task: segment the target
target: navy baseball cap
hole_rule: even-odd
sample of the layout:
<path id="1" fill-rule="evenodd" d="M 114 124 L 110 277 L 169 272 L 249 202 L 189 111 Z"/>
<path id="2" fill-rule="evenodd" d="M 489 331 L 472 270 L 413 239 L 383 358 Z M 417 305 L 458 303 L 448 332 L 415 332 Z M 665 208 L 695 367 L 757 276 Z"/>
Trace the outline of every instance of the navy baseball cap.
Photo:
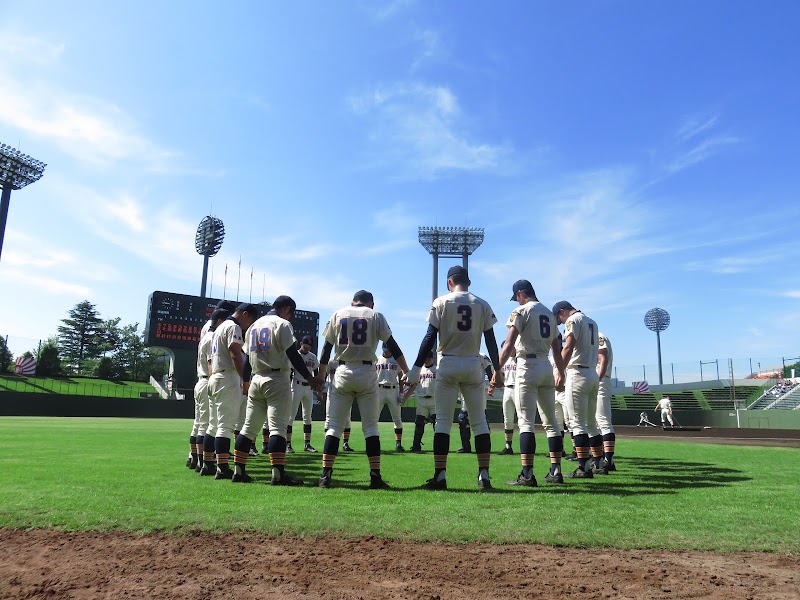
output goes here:
<path id="1" fill-rule="evenodd" d="M 312 345 L 312 341 L 310 336 L 304 336 L 301 341 L 301 345 L 307 345 L 311 346 Z"/>
<path id="2" fill-rule="evenodd" d="M 234 302 L 229 301 L 225 300 L 221 300 L 221 301 L 217 303 L 216 308 L 226 310 L 232 313 L 232 312 L 236 310 L 237 306 Z"/>
<path id="3" fill-rule="evenodd" d="M 212 313 L 210 318 L 213 323 L 214 321 L 227 319 L 231 314 L 229 310 L 222 308 L 216 308 Z"/>
<path id="4" fill-rule="evenodd" d="M 374 299 L 372 293 L 362 289 L 358 291 L 354 294 L 353 301 L 356 302 L 360 302 L 364 304 L 370 303 L 374 303 Z"/>
<path id="5" fill-rule="evenodd" d="M 510 301 L 516 300 L 516 296 L 519 291 L 525 291 L 529 297 L 535 297 L 535 292 L 530 281 L 522 279 L 515 282 L 512 288 L 513 294 Z"/>
<path id="6" fill-rule="evenodd" d="M 552 311 L 555 316 L 562 310 L 575 310 L 571 303 L 567 301 L 563 300 L 558 302 L 553 306 Z"/>
<path id="7" fill-rule="evenodd" d="M 453 276 L 462 275 L 468 278 L 468 273 L 467 269 L 460 265 L 455 265 L 449 269 L 447 275 L 447 279 Z"/>
<path id="8" fill-rule="evenodd" d="M 253 316 L 258 317 L 260 313 L 259 308 L 257 305 L 250 303 L 241 303 L 236 309 L 237 312 L 245 312 Z"/>

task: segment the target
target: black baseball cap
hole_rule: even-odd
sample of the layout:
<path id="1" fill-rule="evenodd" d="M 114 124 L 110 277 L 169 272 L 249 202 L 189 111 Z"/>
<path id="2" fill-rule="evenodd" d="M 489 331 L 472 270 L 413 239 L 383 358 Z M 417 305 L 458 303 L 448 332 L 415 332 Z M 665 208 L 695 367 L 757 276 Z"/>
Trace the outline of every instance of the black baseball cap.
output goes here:
<path id="1" fill-rule="evenodd" d="M 563 300 L 558 302 L 553 306 L 552 311 L 555 316 L 562 310 L 575 310 L 571 303 L 567 301 Z"/>
<path id="2" fill-rule="evenodd" d="M 525 291 L 529 297 L 535 297 L 535 292 L 530 281 L 522 279 L 515 282 L 512 288 L 513 294 L 510 301 L 516 300 L 516 294 L 520 291 Z"/>
<path id="3" fill-rule="evenodd" d="M 462 275 L 468 278 L 468 273 L 467 269 L 460 265 L 455 265 L 449 269 L 447 275 L 447 279 L 453 276 Z"/>
<path id="4" fill-rule="evenodd" d="M 312 345 L 312 341 L 310 336 L 304 336 L 301 341 L 301 345 L 307 345 L 311 346 Z"/>
<path id="5" fill-rule="evenodd" d="M 232 313 L 232 312 L 236 310 L 237 306 L 234 302 L 225 300 L 221 300 L 221 301 L 217 303 L 216 308 L 226 310 Z"/>
<path id="6" fill-rule="evenodd" d="M 356 302 L 360 302 L 364 304 L 373 303 L 374 305 L 374 299 L 372 293 L 362 289 L 358 291 L 354 294 L 353 301 Z"/>

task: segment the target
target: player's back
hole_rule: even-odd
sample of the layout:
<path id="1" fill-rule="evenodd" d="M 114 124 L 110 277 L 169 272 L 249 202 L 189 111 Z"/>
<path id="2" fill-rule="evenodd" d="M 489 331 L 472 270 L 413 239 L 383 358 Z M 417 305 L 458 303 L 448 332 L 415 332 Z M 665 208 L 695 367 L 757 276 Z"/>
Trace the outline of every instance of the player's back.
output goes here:
<path id="1" fill-rule="evenodd" d="M 572 314 L 567 320 L 565 324 L 565 333 L 567 336 L 571 334 L 575 337 L 575 344 L 573 348 L 573 352 L 569 362 L 569 367 L 588 367 L 594 369 L 598 359 L 598 350 L 599 346 L 598 331 L 596 323 L 590 318 L 579 311 Z"/>
<path id="2" fill-rule="evenodd" d="M 350 306 L 336 311 L 331 317 L 325 327 L 323 337 L 335 347 L 334 359 L 341 362 L 352 361 L 376 361 L 376 348 L 380 342 L 388 340 L 391 335 L 391 331 L 385 318 L 382 314 L 365 306 Z"/>
<path id="3" fill-rule="evenodd" d="M 214 336 L 212 340 L 211 351 L 212 373 L 218 373 L 235 370 L 230 351 L 230 346 L 235 343 L 243 346 L 243 339 L 241 329 L 235 321 L 229 318 L 221 323 L 214 332 Z"/>
<path id="4" fill-rule="evenodd" d="M 496 323 L 496 319 L 491 308 L 487 302 L 467 291 L 456 291 L 440 297 L 434 301 L 428 320 L 439 332 L 439 341 L 438 352 L 443 355 L 462 356 L 479 356 L 482 334 Z"/>
<path id="5" fill-rule="evenodd" d="M 256 320 L 249 329 L 245 337 L 245 349 L 248 354 L 250 363 L 254 373 L 262 373 L 275 369 L 290 369 L 290 363 L 285 351 L 294 344 L 294 333 L 291 323 L 274 314 L 268 314 Z"/>
<path id="6" fill-rule="evenodd" d="M 508 323 L 516 322 L 514 315 L 518 313 L 523 317 L 524 326 L 520 332 L 515 343 L 516 354 L 523 357 L 534 354 L 543 359 L 547 357 L 550 350 L 553 339 L 559 335 L 555 317 L 551 311 L 543 304 L 537 301 L 530 301 L 514 310 Z"/>
<path id="7" fill-rule="evenodd" d="M 611 376 L 613 365 L 613 350 L 609 339 L 601 332 L 598 333 L 599 340 L 598 347 L 598 351 L 602 350 L 606 350 L 607 361 L 606 365 L 605 378 L 610 378 Z"/>

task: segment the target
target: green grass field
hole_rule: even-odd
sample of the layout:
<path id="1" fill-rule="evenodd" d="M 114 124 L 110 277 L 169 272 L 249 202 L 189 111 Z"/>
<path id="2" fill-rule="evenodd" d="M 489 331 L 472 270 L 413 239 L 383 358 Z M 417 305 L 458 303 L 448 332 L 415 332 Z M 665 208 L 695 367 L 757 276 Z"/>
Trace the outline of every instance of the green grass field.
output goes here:
<path id="1" fill-rule="evenodd" d="M 394 490 L 368 491 L 368 463 L 364 451 L 339 456 L 335 464 L 333 489 L 317 489 L 321 455 L 300 452 L 289 456 L 287 471 L 306 480 L 303 488 L 272 487 L 267 456 L 251 457 L 247 471 L 258 480 L 249 486 L 199 476 L 185 467 L 190 420 L 55 418 L 12 417 L 0 419 L 0 523 L 1 527 L 176 532 L 249 530 L 274 535 L 377 536 L 426 541 L 517 543 L 533 542 L 568 546 L 800 552 L 800 451 L 793 449 L 618 439 L 618 471 L 607 477 L 552 486 L 541 483 L 547 468 L 546 458 L 537 454 L 535 471 L 542 487 L 522 490 L 504 485 L 519 473 L 519 456 L 492 456 L 491 473 L 497 492 L 483 495 L 476 490 L 476 456 L 451 454 L 448 466 L 449 492 L 437 492 L 415 489 L 433 474 L 432 454 L 395 454 L 391 423 L 382 424 L 383 474 Z M 365 447 L 357 422 L 350 442 L 357 451 Z M 322 449 L 322 423 L 315 423 L 312 444 Z M 502 448 L 502 431 L 493 432 L 493 448 Z M 430 427 L 426 427 L 425 449 L 433 447 Z M 546 450 L 545 437 L 537 435 L 538 451 Z M 413 424 L 404 431 L 404 441 L 409 447 Z M 457 445 L 457 431 L 454 427 L 453 448 Z"/>

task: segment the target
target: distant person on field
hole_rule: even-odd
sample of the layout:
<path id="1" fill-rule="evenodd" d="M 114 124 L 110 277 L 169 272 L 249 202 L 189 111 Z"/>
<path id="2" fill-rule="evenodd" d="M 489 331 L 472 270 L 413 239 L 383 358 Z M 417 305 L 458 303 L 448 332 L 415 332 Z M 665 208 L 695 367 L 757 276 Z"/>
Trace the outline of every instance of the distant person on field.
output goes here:
<path id="1" fill-rule="evenodd" d="M 662 428 L 666 430 L 666 423 L 668 419 L 671 428 L 674 428 L 674 425 L 672 413 L 672 404 L 670 399 L 668 396 L 664 396 L 657 404 L 654 410 L 661 410 L 661 420 Z"/>

